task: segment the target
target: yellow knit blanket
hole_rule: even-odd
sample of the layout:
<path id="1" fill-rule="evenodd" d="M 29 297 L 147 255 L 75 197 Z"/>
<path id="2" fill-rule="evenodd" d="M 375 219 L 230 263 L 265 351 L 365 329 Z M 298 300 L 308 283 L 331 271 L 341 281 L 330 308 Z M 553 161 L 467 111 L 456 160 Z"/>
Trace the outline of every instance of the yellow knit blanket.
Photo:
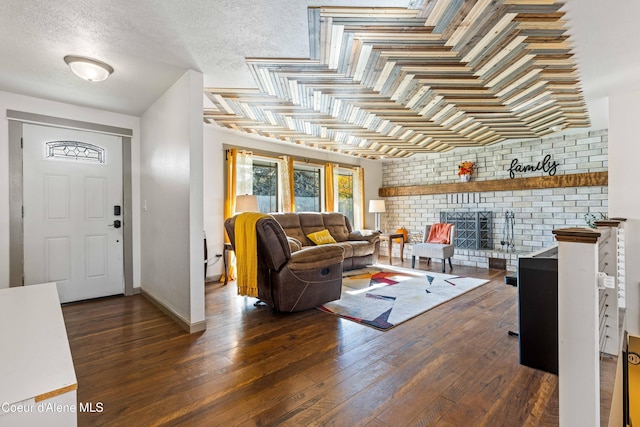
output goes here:
<path id="1" fill-rule="evenodd" d="M 238 274 L 236 283 L 237 283 L 238 294 L 254 297 L 258 297 L 257 280 L 257 269 L 258 265 L 257 256 L 257 241 L 256 224 L 259 219 L 269 216 L 261 213 L 248 212 L 237 215 L 235 223 L 235 249 L 237 261 Z"/>

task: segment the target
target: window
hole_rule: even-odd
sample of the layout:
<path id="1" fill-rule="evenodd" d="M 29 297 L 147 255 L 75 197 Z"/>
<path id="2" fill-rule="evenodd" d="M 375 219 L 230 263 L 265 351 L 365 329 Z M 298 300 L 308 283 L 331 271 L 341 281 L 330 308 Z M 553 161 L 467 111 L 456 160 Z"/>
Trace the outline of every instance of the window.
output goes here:
<path id="1" fill-rule="evenodd" d="M 237 177 L 233 195 L 251 194 L 257 197 L 258 211 L 263 213 L 278 212 L 321 212 L 328 210 L 342 213 L 348 217 L 352 225 L 362 227 L 362 168 L 344 166 L 330 163 L 320 164 L 308 161 L 296 161 L 290 156 L 278 157 L 232 149 L 228 171 L 228 175 Z M 326 180 L 326 173 L 331 173 L 332 180 Z M 331 197 L 327 204 L 327 196 Z M 234 205 L 229 201 L 229 207 Z M 329 189 L 324 187 L 331 184 Z"/>
<path id="2" fill-rule="evenodd" d="M 321 195 L 321 178 L 320 169 L 316 168 L 306 167 L 294 167 L 294 190 L 295 212 L 319 212 L 322 210 Z"/>
<path id="3" fill-rule="evenodd" d="M 51 159 L 70 160 L 96 163 L 105 164 L 105 152 L 104 148 L 92 144 L 75 141 L 52 141 L 46 143 L 46 158 Z"/>
<path id="4" fill-rule="evenodd" d="M 253 165 L 253 195 L 257 196 L 259 212 L 267 213 L 278 211 L 277 198 L 277 164 L 272 162 L 258 160 L 254 160 Z"/>
<path id="5" fill-rule="evenodd" d="M 349 173 L 342 173 L 342 172 L 337 175 L 338 194 L 338 212 L 342 213 L 349 218 L 351 224 L 354 224 L 354 211 L 353 188 L 353 175 Z"/>

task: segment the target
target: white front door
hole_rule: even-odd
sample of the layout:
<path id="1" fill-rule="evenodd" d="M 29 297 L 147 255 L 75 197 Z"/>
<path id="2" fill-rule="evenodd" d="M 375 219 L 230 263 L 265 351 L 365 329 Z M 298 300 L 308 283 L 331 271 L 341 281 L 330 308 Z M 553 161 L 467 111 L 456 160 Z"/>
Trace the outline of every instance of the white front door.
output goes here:
<path id="1" fill-rule="evenodd" d="M 115 220 L 122 222 L 122 143 L 120 137 L 104 134 L 29 124 L 24 124 L 23 129 L 24 278 L 25 285 L 56 281 L 61 301 L 66 302 L 124 293 L 123 264 L 123 230 L 113 225 Z M 121 216 L 116 216 L 115 206 L 120 206 Z"/>

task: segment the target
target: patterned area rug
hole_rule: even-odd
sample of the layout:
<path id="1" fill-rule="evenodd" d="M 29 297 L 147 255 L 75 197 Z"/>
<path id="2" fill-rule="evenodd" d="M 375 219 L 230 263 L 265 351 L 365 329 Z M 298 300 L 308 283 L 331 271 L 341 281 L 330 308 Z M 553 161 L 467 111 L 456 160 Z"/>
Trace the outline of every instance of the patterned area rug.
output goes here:
<path id="1" fill-rule="evenodd" d="M 368 268 L 344 272 L 341 299 L 323 305 L 318 309 L 382 330 L 387 330 L 430 309 L 469 291 L 488 282 L 488 280 L 392 267 L 376 265 Z"/>

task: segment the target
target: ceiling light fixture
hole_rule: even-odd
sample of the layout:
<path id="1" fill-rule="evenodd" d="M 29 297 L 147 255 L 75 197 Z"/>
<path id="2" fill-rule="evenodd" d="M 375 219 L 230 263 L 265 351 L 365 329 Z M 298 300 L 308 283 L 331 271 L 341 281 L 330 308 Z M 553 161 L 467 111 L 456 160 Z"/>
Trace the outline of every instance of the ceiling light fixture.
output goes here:
<path id="1" fill-rule="evenodd" d="M 103 62 L 94 59 L 78 56 L 68 55 L 63 58 L 65 62 L 78 77 L 91 82 L 98 82 L 107 79 L 115 70 L 109 65 Z"/>

